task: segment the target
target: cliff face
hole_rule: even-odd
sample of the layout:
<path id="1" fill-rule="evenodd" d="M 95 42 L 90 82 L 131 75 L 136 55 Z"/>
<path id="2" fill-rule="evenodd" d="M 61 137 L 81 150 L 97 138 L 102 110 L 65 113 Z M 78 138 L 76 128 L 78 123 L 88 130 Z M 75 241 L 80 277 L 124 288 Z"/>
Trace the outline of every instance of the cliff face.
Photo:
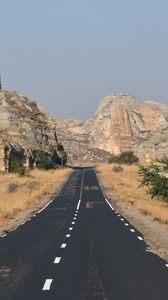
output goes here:
<path id="1" fill-rule="evenodd" d="M 36 150 L 42 150 L 46 152 L 49 159 L 55 163 L 66 162 L 66 154 L 61 144 L 58 143 L 55 127 L 55 123 L 35 102 L 31 102 L 28 98 L 23 95 L 2 90 L 0 90 L 0 169 L 2 170 L 6 169 L 8 171 L 10 168 L 10 161 L 15 160 L 19 162 L 22 167 L 32 167 L 36 165 Z"/>
<path id="2" fill-rule="evenodd" d="M 150 102 L 138 102 L 135 97 L 122 94 L 109 96 L 103 99 L 95 115 L 87 121 L 83 122 L 71 120 L 57 120 L 57 130 L 59 138 L 63 143 L 65 140 L 65 147 L 71 160 L 78 158 L 78 160 L 98 160 L 107 159 L 112 154 L 119 154 L 124 151 L 133 150 L 139 157 L 141 161 L 149 161 L 153 159 L 161 157 L 168 154 L 168 106 L 160 103 Z"/>

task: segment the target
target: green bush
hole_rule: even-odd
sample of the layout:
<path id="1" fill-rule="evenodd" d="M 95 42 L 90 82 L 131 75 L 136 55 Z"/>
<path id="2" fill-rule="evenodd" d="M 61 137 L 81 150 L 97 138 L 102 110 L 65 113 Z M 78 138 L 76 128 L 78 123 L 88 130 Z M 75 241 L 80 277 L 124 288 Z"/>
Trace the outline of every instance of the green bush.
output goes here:
<path id="1" fill-rule="evenodd" d="M 117 163 L 128 164 L 130 165 L 138 162 L 139 161 L 138 157 L 134 155 L 133 151 L 126 151 L 128 152 L 123 152 L 119 155 L 115 155 L 110 158 L 108 162 L 109 164 L 113 163 Z"/>
<path id="2" fill-rule="evenodd" d="M 18 183 L 12 182 L 11 181 L 8 185 L 8 192 L 11 193 L 17 190 L 19 186 Z"/>
<path id="3" fill-rule="evenodd" d="M 38 168 L 48 170 L 50 167 L 47 154 L 45 151 L 41 150 L 37 150 L 36 152 L 37 166 Z"/>
<path id="4" fill-rule="evenodd" d="M 114 166 L 112 170 L 117 173 L 119 172 L 123 172 L 123 167 L 121 166 Z"/>
<path id="5" fill-rule="evenodd" d="M 21 168 L 20 163 L 18 161 L 12 160 L 10 162 L 10 172 L 15 173 L 19 173 Z"/>
<path id="6" fill-rule="evenodd" d="M 145 186 L 148 188 L 148 192 L 151 196 L 151 198 L 159 197 L 164 201 L 168 202 L 168 179 L 166 175 L 166 173 L 168 170 L 168 160 L 162 160 L 158 162 L 160 164 L 152 164 L 146 167 L 142 166 L 140 168 L 139 172 L 141 179 L 141 185 L 139 186 Z"/>

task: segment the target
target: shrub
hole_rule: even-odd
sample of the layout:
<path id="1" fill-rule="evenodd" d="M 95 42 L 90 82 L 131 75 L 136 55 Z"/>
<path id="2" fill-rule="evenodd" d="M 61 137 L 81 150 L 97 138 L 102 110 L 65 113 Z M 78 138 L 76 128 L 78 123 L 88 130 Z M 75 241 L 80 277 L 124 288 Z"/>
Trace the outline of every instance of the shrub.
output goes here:
<path id="1" fill-rule="evenodd" d="M 168 167 L 168 160 L 165 164 L 165 161 L 160 161 L 159 164 L 152 164 L 146 167 L 142 166 L 140 168 L 139 173 L 141 177 L 141 185 L 139 186 L 145 186 L 148 188 L 148 192 L 151 196 L 151 198 L 159 197 L 164 201 L 168 202 L 168 178 L 167 178 L 165 173 L 166 169 L 166 163 Z"/>
<path id="2" fill-rule="evenodd" d="M 31 181 L 27 183 L 27 188 L 31 191 L 37 187 L 37 182 L 33 181 Z"/>
<path id="3" fill-rule="evenodd" d="M 126 151 L 128 152 L 123 152 L 119 155 L 115 155 L 110 158 L 108 162 L 109 164 L 114 163 L 120 163 L 127 164 L 132 165 L 130 164 L 137 163 L 139 161 L 138 157 L 134 155 L 133 151 Z"/>
<path id="4" fill-rule="evenodd" d="M 121 166 L 114 166 L 112 170 L 117 173 L 118 172 L 123 172 L 123 167 Z"/>
<path id="5" fill-rule="evenodd" d="M 8 185 L 8 192 L 12 193 L 13 192 L 17 190 L 19 186 L 18 183 L 12 182 L 11 181 Z"/>
<path id="6" fill-rule="evenodd" d="M 12 160 L 10 162 L 10 172 L 15 173 L 19 173 L 21 168 L 20 163 L 18 161 Z"/>
<path id="7" fill-rule="evenodd" d="M 45 151 L 41 150 L 37 150 L 36 152 L 37 166 L 38 168 L 48 170 L 50 168 L 47 154 Z"/>

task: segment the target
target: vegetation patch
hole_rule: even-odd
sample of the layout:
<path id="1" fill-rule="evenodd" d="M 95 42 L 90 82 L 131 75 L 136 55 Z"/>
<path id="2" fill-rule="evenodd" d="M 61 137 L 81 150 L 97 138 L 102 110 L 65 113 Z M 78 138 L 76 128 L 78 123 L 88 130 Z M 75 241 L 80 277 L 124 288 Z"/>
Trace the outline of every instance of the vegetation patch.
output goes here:
<path id="1" fill-rule="evenodd" d="M 139 173 L 141 177 L 141 185 L 139 186 L 144 186 L 148 188 L 148 192 L 152 198 L 160 197 L 163 201 L 168 202 L 168 159 L 162 159 L 156 163 L 148 166 L 141 166 L 139 172 Z"/>
<path id="2" fill-rule="evenodd" d="M 119 165 L 118 166 L 114 166 L 112 170 L 113 170 L 113 171 L 118 173 L 119 172 L 123 172 L 123 167 Z"/>
<path id="3" fill-rule="evenodd" d="M 19 173 L 21 169 L 21 166 L 19 162 L 15 160 L 11 160 L 10 163 L 10 172 L 13 173 Z"/>
<path id="4" fill-rule="evenodd" d="M 142 182 L 143 177 L 140 176 L 139 171 L 139 167 L 136 165 L 125 165 L 122 172 L 112 172 L 111 165 L 107 164 L 102 164 L 97 167 L 97 170 L 103 186 L 113 193 L 117 194 L 117 198 L 125 204 L 131 209 L 132 208 L 138 210 L 142 214 L 147 216 L 151 216 L 152 220 L 157 221 L 164 224 L 168 224 L 168 204 L 167 200 L 160 201 L 161 197 L 155 196 L 155 198 L 151 200 L 151 194 L 149 194 L 149 189 L 147 185 L 143 185 Z M 159 191 L 164 194 L 165 197 L 166 191 L 165 191 L 167 184 L 167 179 L 165 184 L 165 178 L 161 186 L 159 184 Z M 165 164 L 164 166 L 164 176 L 161 172 L 160 175 L 161 177 L 166 176 L 165 169 Z M 162 185 L 163 193 L 160 191 Z M 158 163 L 159 169 L 160 171 L 160 163 Z M 157 192 L 154 190 L 155 194 Z"/>
<path id="5" fill-rule="evenodd" d="M 45 151 L 41 150 L 37 150 L 36 152 L 37 166 L 40 169 L 49 170 L 51 168 L 48 160 L 48 155 Z"/>
<path id="6" fill-rule="evenodd" d="M 67 175 L 70 173 L 71 169 L 66 168 L 64 169 L 50 170 L 46 171 L 37 169 L 31 171 L 29 176 L 20 176 L 18 173 L 0 174 L 0 188 L 1 192 L 0 211 L 0 224 L 4 222 L 9 219 L 13 218 L 17 213 L 30 209 L 36 209 L 44 203 L 50 198 L 53 193 L 57 192 L 59 188 L 63 183 Z"/>
<path id="7" fill-rule="evenodd" d="M 8 185 L 8 192 L 11 193 L 17 190 L 19 186 L 18 183 L 14 182 L 10 182 Z"/>
<path id="8" fill-rule="evenodd" d="M 36 181 L 31 181 L 27 183 L 27 188 L 31 191 L 32 191 L 37 188 L 38 184 Z"/>
<path id="9" fill-rule="evenodd" d="M 114 155 L 110 158 L 108 162 L 109 164 L 114 163 L 118 163 L 131 165 L 137 163 L 139 160 L 140 159 L 136 156 L 135 155 L 133 151 L 126 151 L 128 152 L 123 152 L 119 155 Z"/>

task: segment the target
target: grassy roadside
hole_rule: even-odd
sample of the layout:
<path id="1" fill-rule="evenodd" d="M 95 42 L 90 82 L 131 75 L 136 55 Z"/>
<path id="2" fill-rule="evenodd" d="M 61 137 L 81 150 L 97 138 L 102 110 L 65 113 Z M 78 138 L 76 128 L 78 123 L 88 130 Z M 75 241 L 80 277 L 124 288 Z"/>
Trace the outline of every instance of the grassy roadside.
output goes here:
<path id="1" fill-rule="evenodd" d="M 27 176 L 20 176 L 16 174 L 0 174 L 0 226 L 4 226 L 19 213 L 31 209 L 39 207 L 50 198 L 52 194 L 58 190 L 60 186 L 65 180 L 68 175 L 71 171 L 71 169 L 65 168 L 66 169 L 49 170 L 51 171 L 34 170 Z"/>
<path id="2" fill-rule="evenodd" d="M 113 190 L 121 201 L 128 205 L 128 207 L 132 207 L 138 210 L 141 214 L 151 216 L 152 220 L 160 222 L 162 224 L 168 225 L 168 204 L 162 202 L 158 199 L 152 200 L 148 194 L 145 188 L 138 188 L 140 184 L 138 172 L 138 166 L 131 166 L 123 165 L 123 172 L 116 173 L 112 170 L 114 166 L 113 164 L 109 165 L 107 164 L 103 164 L 96 167 L 99 176 L 102 183 L 105 188 Z"/>

